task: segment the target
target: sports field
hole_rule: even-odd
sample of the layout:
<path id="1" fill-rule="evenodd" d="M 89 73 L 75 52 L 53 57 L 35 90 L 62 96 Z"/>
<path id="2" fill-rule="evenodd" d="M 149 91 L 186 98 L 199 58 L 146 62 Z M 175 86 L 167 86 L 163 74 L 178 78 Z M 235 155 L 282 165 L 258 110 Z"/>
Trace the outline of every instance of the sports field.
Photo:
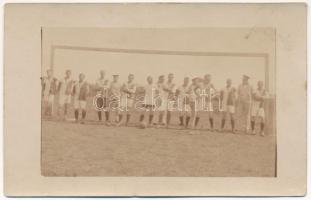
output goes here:
<path id="1" fill-rule="evenodd" d="M 141 129 L 134 127 L 115 127 L 92 123 L 80 124 L 65 122 L 42 120 L 42 175 L 47 176 L 161 176 L 195 176 L 229 177 L 246 176 L 256 177 L 265 176 L 270 177 L 275 175 L 276 145 L 275 134 L 268 133 L 264 138 L 258 135 L 246 135 L 242 132 L 235 134 L 227 132 L 210 132 L 206 130 L 184 130 L 178 129 L 176 125 L 170 129 L 163 129 L 151 128 Z"/>

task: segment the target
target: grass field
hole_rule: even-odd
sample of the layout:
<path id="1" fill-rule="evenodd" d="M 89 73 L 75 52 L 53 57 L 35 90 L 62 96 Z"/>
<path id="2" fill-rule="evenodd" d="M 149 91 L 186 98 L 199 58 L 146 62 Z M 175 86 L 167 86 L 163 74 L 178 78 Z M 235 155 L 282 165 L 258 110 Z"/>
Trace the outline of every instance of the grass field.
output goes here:
<path id="1" fill-rule="evenodd" d="M 210 132 L 205 130 L 200 130 L 157 129 L 155 128 L 139 129 L 135 127 L 114 127 L 96 124 L 78 124 L 66 122 L 61 122 L 42 120 L 42 158 L 41 163 L 42 175 L 47 176 L 161 176 L 184 176 L 239 177 L 243 176 L 258 177 L 270 177 L 275 176 L 276 145 L 275 134 L 268 133 L 266 137 L 261 137 L 257 135 L 246 135 L 243 133 L 234 134 L 230 133 Z M 177 122 L 176 116 L 173 123 Z M 95 117 L 94 111 L 92 116 L 88 117 Z"/>

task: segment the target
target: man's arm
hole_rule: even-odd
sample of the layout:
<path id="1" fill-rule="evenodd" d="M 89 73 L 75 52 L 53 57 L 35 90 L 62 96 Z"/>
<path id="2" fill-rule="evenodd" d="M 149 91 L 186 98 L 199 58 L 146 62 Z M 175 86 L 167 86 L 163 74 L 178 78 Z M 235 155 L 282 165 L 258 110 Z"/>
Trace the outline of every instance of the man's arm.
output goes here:
<path id="1" fill-rule="evenodd" d="M 58 94 L 59 93 L 63 83 L 61 82 L 63 81 L 59 81 L 59 83 L 57 89 Z"/>
<path id="2" fill-rule="evenodd" d="M 219 97 L 220 93 L 220 92 L 216 90 L 213 84 L 211 84 L 210 92 L 211 98 L 211 99 L 215 99 L 215 98 Z"/>
<path id="3" fill-rule="evenodd" d="M 264 95 L 262 96 L 266 99 L 270 97 L 270 95 L 268 91 L 266 90 L 264 90 Z"/>
<path id="4" fill-rule="evenodd" d="M 100 90 L 100 86 L 97 80 L 95 82 L 95 89 L 96 91 Z"/>
<path id="5" fill-rule="evenodd" d="M 88 83 L 86 83 L 86 95 L 88 95 L 90 91 L 90 87 Z"/>
<path id="6" fill-rule="evenodd" d="M 195 95 L 197 96 L 201 96 L 201 94 L 199 92 L 199 87 L 195 87 L 194 90 Z"/>
<path id="7" fill-rule="evenodd" d="M 75 82 L 73 84 L 72 95 L 73 97 L 76 93 L 76 83 Z"/>
<path id="8" fill-rule="evenodd" d="M 75 81 L 73 80 L 72 79 L 70 83 L 69 94 L 72 95 L 74 87 Z"/>
<path id="9" fill-rule="evenodd" d="M 220 90 L 219 94 L 220 92 L 219 96 L 221 101 L 225 100 L 224 99 L 224 90 L 222 90 L 224 89 Z"/>
<path id="10" fill-rule="evenodd" d="M 46 85 L 44 76 L 41 80 L 42 90 L 42 92 L 44 92 Z"/>
<path id="11" fill-rule="evenodd" d="M 161 85 L 163 90 L 166 92 L 170 92 L 170 89 L 163 84 Z"/>
<path id="12" fill-rule="evenodd" d="M 129 89 L 129 90 L 133 95 L 136 91 L 136 85 L 133 85 L 133 88 Z"/>
<path id="13" fill-rule="evenodd" d="M 54 84 L 53 82 L 54 86 L 53 88 L 54 90 L 54 94 L 57 94 L 59 92 L 58 88 L 59 90 L 59 86 L 60 84 L 57 78 L 54 78 L 53 80 Z"/>
<path id="14" fill-rule="evenodd" d="M 173 86 L 170 88 L 170 92 L 171 94 L 175 94 L 177 89 L 176 90 L 176 85 L 174 83 Z"/>
<path id="15" fill-rule="evenodd" d="M 241 96 L 241 86 L 242 85 L 238 86 L 237 93 L 238 96 Z"/>
<path id="16" fill-rule="evenodd" d="M 177 88 L 175 94 L 177 96 L 179 96 L 181 92 L 181 89 L 179 88 Z"/>
<path id="17" fill-rule="evenodd" d="M 127 84 L 123 84 L 121 88 L 121 92 L 122 91 L 128 94 L 132 94 L 133 92 L 132 93 L 131 89 L 127 88 L 126 85 Z"/>

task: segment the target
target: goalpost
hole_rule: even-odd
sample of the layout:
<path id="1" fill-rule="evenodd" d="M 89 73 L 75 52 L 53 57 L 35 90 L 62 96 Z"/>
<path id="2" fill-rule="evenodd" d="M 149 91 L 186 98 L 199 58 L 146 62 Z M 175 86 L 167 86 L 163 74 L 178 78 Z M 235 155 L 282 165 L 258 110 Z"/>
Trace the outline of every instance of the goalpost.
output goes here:
<path id="1" fill-rule="evenodd" d="M 258 58 L 262 58 L 264 61 L 265 86 L 266 90 L 269 90 L 269 54 L 265 53 L 259 53 L 237 52 L 216 52 L 194 51 L 188 51 L 166 50 L 137 49 L 119 48 L 115 48 L 93 47 L 75 46 L 65 45 L 51 45 L 50 63 L 50 67 L 52 70 L 54 66 L 55 52 L 58 50 L 66 50 L 83 51 L 106 52 L 114 53 L 133 54 L 139 54 L 168 55 L 175 56 L 173 55 L 183 56 L 218 57 L 233 57 Z"/>

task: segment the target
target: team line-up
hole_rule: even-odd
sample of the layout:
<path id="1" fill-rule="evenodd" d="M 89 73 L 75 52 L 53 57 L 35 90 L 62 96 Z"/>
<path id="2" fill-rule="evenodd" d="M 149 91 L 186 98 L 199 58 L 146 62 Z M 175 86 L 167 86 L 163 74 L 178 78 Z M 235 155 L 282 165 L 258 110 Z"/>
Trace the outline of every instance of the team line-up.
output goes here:
<path id="1" fill-rule="evenodd" d="M 170 73 L 167 77 L 163 75 L 159 76 L 155 84 L 152 76 L 146 77 L 146 84 L 140 88 L 135 82 L 135 78 L 133 74 L 129 74 L 127 82 L 123 83 L 119 82 L 119 75 L 113 75 L 113 79 L 110 83 L 106 77 L 105 71 L 101 70 L 95 85 L 96 94 L 93 99 L 93 103 L 98 115 L 98 120 L 102 122 L 102 114 L 104 111 L 105 117 L 105 121 L 107 125 L 128 125 L 130 120 L 132 111 L 137 111 L 141 113 L 137 125 L 147 127 L 155 125 L 158 127 L 169 127 L 173 111 L 178 111 L 180 126 L 186 128 L 190 127 L 196 128 L 202 115 L 208 113 L 209 124 L 211 132 L 214 128 L 214 121 L 213 116 L 215 99 L 218 111 L 222 113 L 221 125 L 220 130 L 224 130 L 227 116 L 230 118 L 232 132 L 235 132 L 235 115 L 237 104 L 239 106 L 245 126 L 245 131 L 255 134 L 255 122 L 258 117 L 260 126 L 260 135 L 264 136 L 265 118 L 264 102 L 268 97 L 268 92 L 264 89 L 264 85 L 262 81 L 258 81 L 255 91 L 248 81 L 250 77 L 246 75 L 242 75 L 242 82 L 237 89 L 233 87 L 231 79 L 227 79 L 224 87 L 220 90 L 216 90 L 211 80 L 211 75 L 207 74 L 202 77 L 196 77 L 192 79 L 185 77 L 182 84 L 176 85 L 174 81 L 174 74 Z M 80 73 L 77 81 L 72 79 L 70 70 L 65 70 L 65 78 L 58 80 L 53 75 L 53 71 L 49 69 L 47 72 L 47 76 L 42 78 L 42 103 L 44 116 L 52 116 L 55 98 L 58 94 L 58 107 L 57 114 L 63 116 L 65 120 L 68 114 L 68 110 L 73 98 L 74 116 L 76 122 L 84 123 L 87 112 L 87 98 L 90 92 L 90 85 L 85 79 L 85 75 Z M 158 119 L 156 124 L 154 120 L 154 112 L 158 112 Z M 111 112 L 115 112 L 115 119 L 110 120 Z M 81 119 L 79 119 L 79 114 L 80 110 L 82 114 Z"/>

